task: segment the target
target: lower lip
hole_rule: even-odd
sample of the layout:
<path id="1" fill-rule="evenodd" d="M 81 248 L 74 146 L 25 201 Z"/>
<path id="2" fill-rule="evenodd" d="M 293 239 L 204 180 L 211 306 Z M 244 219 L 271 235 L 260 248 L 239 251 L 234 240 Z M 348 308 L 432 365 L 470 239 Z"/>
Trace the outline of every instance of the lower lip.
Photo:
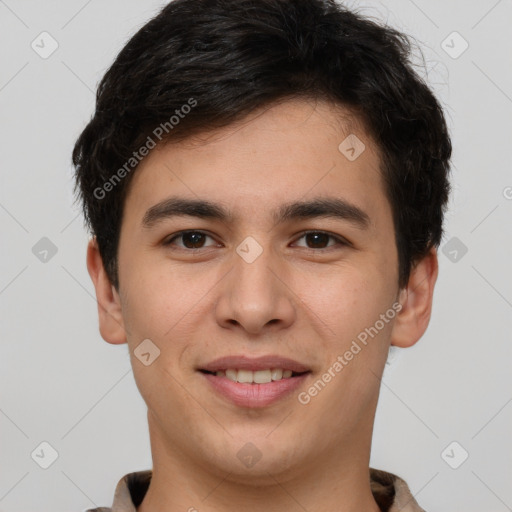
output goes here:
<path id="1" fill-rule="evenodd" d="M 201 372 L 211 385 L 216 392 L 233 402 L 236 406 L 254 408 L 267 406 L 285 397 L 301 386 L 310 372 L 299 375 L 263 384 L 241 383 L 232 381 L 226 377 Z"/>

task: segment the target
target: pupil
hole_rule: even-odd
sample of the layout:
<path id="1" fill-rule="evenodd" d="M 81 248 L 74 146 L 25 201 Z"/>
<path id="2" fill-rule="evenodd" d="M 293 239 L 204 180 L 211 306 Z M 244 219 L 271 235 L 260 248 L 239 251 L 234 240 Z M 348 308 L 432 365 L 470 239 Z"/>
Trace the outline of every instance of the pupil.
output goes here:
<path id="1" fill-rule="evenodd" d="M 193 248 L 198 248 L 201 246 L 202 238 L 205 236 L 201 233 L 195 232 L 191 232 L 193 233 L 186 233 L 183 235 L 184 245 L 189 248 L 192 248 L 189 246 L 193 246 Z M 191 243 L 187 243 L 187 239 L 192 242 Z"/>
<path id="2" fill-rule="evenodd" d="M 313 238 L 313 246 L 314 244 L 316 249 L 316 244 L 324 245 L 324 241 L 326 244 L 328 240 L 328 235 L 324 233 L 310 233 L 306 235 L 307 240 L 312 240 Z"/>
<path id="3" fill-rule="evenodd" d="M 196 232 L 192 232 L 190 233 L 186 233 L 182 235 L 183 237 L 184 245 L 189 248 L 200 248 L 202 244 L 204 236 L 202 233 Z M 307 245 L 313 245 L 314 248 L 318 248 L 319 245 L 324 246 L 328 241 L 329 236 L 324 233 L 310 233 L 306 235 L 306 239 L 311 243 Z"/>

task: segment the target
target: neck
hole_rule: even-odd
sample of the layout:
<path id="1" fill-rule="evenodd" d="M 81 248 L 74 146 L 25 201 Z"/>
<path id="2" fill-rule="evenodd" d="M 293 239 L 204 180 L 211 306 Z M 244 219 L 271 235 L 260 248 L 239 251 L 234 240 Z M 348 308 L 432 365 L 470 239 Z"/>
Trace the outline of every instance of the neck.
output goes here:
<path id="1" fill-rule="evenodd" d="M 185 454 L 176 446 L 170 446 L 150 420 L 150 430 L 153 461 L 153 472 L 150 486 L 137 512 L 226 512 L 239 509 L 249 512 L 281 512 L 285 510 L 292 512 L 324 512 L 329 511 L 358 512 L 381 512 L 371 493 L 369 478 L 369 458 L 371 431 L 366 433 L 365 442 L 357 439 L 349 439 L 336 450 L 327 450 L 306 463 L 295 467 L 281 468 L 277 471 L 256 465 L 248 472 L 240 475 L 237 471 L 215 468 L 201 460 L 194 460 L 194 454 Z"/>

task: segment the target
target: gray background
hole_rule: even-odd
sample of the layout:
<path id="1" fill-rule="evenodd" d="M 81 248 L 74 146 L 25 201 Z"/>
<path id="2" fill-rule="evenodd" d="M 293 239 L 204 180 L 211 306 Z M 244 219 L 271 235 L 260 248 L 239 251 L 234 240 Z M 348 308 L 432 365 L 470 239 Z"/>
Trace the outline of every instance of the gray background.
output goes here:
<path id="1" fill-rule="evenodd" d="M 110 346 L 99 335 L 94 291 L 85 266 L 86 233 L 78 209 L 73 205 L 70 155 L 74 141 L 93 112 L 95 86 L 126 40 L 165 3 L 157 0 L 0 1 L 0 142 L 1 146 L 0 223 L 2 229 L 0 291 L 1 336 L 0 375 L 0 511 L 66 511 L 111 504 L 115 484 L 126 473 L 151 467 L 145 405 L 134 383 L 126 345 Z M 426 76 L 446 108 L 454 145 L 453 190 L 446 226 L 447 233 L 440 250 L 440 270 L 431 325 L 417 346 L 394 353 L 384 377 L 375 428 L 371 465 L 403 475 L 420 504 L 429 512 L 512 511 L 512 414 L 511 357 L 512 277 L 510 261 L 512 242 L 512 175 L 510 171 L 512 122 L 511 1 L 461 1 L 394 0 L 387 2 L 350 2 L 362 12 L 399 28 L 418 39 L 425 54 Z M 42 31 L 47 31 L 59 46 L 53 54 L 43 59 L 39 53 L 50 51 L 52 42 Z M 51 448 L 40 443 L 47 441 L 59 456 L 46 470 L 39 465 L 51 463 Z"/>

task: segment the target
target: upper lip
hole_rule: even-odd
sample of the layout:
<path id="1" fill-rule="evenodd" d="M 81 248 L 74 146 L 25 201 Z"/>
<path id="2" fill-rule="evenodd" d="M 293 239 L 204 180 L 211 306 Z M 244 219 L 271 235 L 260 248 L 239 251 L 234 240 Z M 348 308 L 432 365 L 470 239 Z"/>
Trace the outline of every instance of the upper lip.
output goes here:
<path id="1" fill-rule="evenodd" d="M 311 370 L 302 364 L 291 359 L 274 355 L 267 355 L 253 358 L 241 355 L 239 356 L 226 356 L 214 360 L 198 369 L 213 372 L 229 369 L 241 369 L 254 371 L 270 369 L 276 368 L 286 370 L 291 370 L 292 372 L 301 373 Z"/>

